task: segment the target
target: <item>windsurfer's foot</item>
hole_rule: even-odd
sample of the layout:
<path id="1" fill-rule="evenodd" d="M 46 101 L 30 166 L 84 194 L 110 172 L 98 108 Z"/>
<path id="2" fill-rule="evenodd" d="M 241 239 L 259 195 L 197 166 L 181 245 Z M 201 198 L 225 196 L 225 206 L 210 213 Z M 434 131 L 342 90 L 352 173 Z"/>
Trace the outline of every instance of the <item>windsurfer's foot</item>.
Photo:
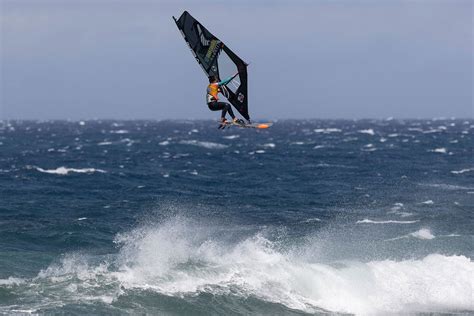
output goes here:
<path id="1" fill-rule="evenodd" d="M 221 121 L 219 127 L 218 125 L 218 129 L 224 129 L 226 126 L 227 120 L 225 118 L 221 118 Z"/>
<path id="2" fill-rule="evenodd" d="M 237 124 L 244 124 L 244 121 L 240 119 L 236 118 L 233 118 L 233 122 Z"/>

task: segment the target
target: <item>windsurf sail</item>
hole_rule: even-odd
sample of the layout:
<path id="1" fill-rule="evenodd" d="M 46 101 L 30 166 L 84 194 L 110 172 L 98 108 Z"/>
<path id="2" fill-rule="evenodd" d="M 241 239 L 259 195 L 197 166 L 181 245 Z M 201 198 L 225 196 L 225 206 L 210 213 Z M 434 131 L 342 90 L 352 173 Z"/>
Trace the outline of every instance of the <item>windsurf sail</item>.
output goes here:
<path id="1" fill-rule="evenodd" d="M 222 93 L 246 120 L 250 120 L 248 111 L 247 76 L 247 64 L 220 40 L 211 33 L 199 22 L 186 11 L 177 19 L 173 17 L 177 26 L 191 50 L 195 58 L 207 76 L 216 76 L 219 80 L 223 80 L 233 75 L 238 71 L 238 75 L 225 86 L 221 87 Z"/>

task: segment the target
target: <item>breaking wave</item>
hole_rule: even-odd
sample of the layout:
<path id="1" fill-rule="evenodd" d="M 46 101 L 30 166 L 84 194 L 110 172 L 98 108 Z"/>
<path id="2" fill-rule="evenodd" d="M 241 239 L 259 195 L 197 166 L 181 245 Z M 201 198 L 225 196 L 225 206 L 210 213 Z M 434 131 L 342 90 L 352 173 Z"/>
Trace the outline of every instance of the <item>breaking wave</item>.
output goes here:
<path id="1" fill-rule="evenodd" d="M 51 306 L 77 302 L 99 302 L 103 304 L 113 304 L 122 297 L 152 293 L 183 300 L 203 294 L 219 297 L 231 297 L 245 301 L 252 297 L 260 301 L 281 304 L 289 308 L 311 313 L 325 311 L 360 314 L 375 314 L 472 310 L 472 288 L 471 277 L 474 272 L 474 265 L 470 258 L 463 256 L 447 256 L 440 254 L 432 254 L 417 260 L 384 260 L 365 262 L 343 262 L 323 263 L 309 259 L 290 245 L 283 246 L 267 237 L 264 232 L 257 232 L 236 238 L 228 229 L 209 224 L 200 224 L 179 216 L 159 224 L 148 224 L 126 233 L 117 235 L 115 242 L 119 245 L 119 253 L 112 258 L 97 260 L 90 256 L 78 253 L 67 255 L 41 272 L 32 280 L 0 279 L 0 285 L 19 287 L 24 295 L 46 295 L 42 303 Z M 316 246 L 309 243 L 304 246 L 304 253 Z M 223 311 L 232 311 L 233 305 L 227 306 L 223 303 Z M 42 306 L 33 306 L 37 311 Z"/>

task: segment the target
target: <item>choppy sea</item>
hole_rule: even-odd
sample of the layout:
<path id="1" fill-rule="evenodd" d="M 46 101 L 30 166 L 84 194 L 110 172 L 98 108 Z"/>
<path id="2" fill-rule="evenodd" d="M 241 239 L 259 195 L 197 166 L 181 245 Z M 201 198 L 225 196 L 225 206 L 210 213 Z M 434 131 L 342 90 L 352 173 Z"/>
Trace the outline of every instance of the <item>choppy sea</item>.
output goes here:
<path id="1" fill-rule="evenodd" d="M 389 120 L 282 120 L 266 130 L 230 128 L 220 132 L 212 121 L 0 121 L 0 314 L 225 315 L 267 315 L 346 314 L 367 315 L 443 313 L 474 314 L 473 289 L 474 277 L 474 121 L 470 119 Z"/>

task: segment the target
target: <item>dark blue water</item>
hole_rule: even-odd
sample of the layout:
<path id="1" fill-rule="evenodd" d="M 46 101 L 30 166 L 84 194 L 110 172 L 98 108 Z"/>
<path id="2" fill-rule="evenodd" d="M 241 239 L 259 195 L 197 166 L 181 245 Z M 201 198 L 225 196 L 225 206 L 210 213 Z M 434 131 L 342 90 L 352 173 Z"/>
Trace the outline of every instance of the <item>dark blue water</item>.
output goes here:
<path id="1" fill-rule="evenodd" d="M 269 130 L 228 129 L 220 132 L 215 121 L 120 121 L 50 122 L 16 121 L 0 123 L 0 313 L 77 314 L 244 315 L 294 315 L 331 312 L 358 314 L 472 312 L 474 178 L 474 120 L 339 121 L 278 121 Z"/>

